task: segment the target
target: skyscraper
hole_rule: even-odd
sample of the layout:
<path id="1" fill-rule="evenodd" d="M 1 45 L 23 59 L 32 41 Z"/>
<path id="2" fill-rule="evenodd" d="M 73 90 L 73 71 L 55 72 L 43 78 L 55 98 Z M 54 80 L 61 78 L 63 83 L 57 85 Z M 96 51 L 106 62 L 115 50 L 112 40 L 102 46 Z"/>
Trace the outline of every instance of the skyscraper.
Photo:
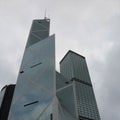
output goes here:
<path id="1" fill-rule="evenodd" d="M 23 58 L 19 73 L 17 82 L 16 87 L 13 98 L 10 112 L 9 116 L 9 120 L 47 120 L 52 119 L 53 108 L 52 107 L 53 98 L 55 95 L 54 88 L 55 90 L 55 41 L 54 43 L 55 35 L 49 36 L 49 28 L 50 20 L 48 19 L 44 19 L 42 20 L 34 20 L 31 29 L 26 47 Z"/>
<path id="2" fill-rule="evenodd" d="M 82 56 L 70 50 L 61 61 L 60 64 L 60 69 L 61 75 L 65 77 L 66 79 L 66 81 L 61 82 L 67 84 L 62 86 L 57 90 L 57 92 L 58 100 L 60 105 L 63 110 L 60 111 L 60 118 L 64 112 L 62 114 L 62 111 L 68 111 L 68 113 L 72 115 L 74 119 L 75 118 L 81 120 L 100 120 L 100 118 L 96 102 L 94 94 L 92 85 L 89 74 L 86 62 L 85 57 Z M 63 120 L 65 115 L 64 113 Z"/>
<path id="3" fill-rule="evenodd" d="M 34 20 L 32 25 L 28 39 L 23 57 L 22 63 L 20 69 L 13 97 L 8 120 L 65 120 L 100 120 L 100 118 L 95 98 L 92 85 L 89 74 L 86 62 L 85 57 L 82 56 L 70 50 L 63 58 L 60 63 L 60 72 L 55 71 L 55 35 L 49 36 L 49 32 L 50 20 L 46 18 L 41 20 Z"/>

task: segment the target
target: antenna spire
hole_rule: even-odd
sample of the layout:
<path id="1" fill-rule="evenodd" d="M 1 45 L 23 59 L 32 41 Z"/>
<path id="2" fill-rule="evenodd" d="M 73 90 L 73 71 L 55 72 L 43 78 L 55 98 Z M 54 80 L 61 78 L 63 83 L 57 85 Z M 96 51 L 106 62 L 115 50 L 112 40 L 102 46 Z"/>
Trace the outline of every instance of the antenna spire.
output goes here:
<path id="1" fill-rule="evenodd" d="M 46 8 L 45 11 L 44 19 L 47 19 L 46 14 Z"/>

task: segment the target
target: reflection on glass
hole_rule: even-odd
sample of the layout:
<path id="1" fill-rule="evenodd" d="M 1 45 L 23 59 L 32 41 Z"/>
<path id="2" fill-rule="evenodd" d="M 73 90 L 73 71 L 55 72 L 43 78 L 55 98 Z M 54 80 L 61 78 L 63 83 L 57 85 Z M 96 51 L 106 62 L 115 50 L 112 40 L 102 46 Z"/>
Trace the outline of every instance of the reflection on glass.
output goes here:
<path id="1" fill-rule="evenodd" d="M 54 92 L 55 74 L 55 52 L 54 39 L 54 35 L 52 36 L 47 38 L 37 43 L 30 46 L 31 47 L 26 48 L 21 66 L 20 71 L 25 71 L 19 74 L 17 83 L 13 99 L 12 104 L 11 110 L 10 111 L 9 120 L 43 120 L 41 119 L 46 120 L 48 119 L 48 116 L 50 120 L 50 115 L 52 112 L 52 108 L 51 103 L 54 96 Z"/>
<path id="2" fill-rule="evenodd" d="M 67 111 L 74 116 L 76 116 L 75 109 L 74 96 L 73 90 L 73 86 L 71 83 L 71 86 L 69 86 L 57 92 L 57 96 L 59 101 L 64 109 L 66 109 L 66 111 Z"/>

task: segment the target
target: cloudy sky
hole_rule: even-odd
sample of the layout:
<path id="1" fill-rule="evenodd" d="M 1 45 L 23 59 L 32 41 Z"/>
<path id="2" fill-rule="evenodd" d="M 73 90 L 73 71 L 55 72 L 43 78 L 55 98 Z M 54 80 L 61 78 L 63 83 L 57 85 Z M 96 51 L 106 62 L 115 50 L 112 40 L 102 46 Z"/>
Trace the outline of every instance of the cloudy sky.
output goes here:
<path id="1" fill-rule="evenodd" d="M 0 0 L 0 61 L 0 90 L 4 85 L 16 82 L 17 76 L 22 58 L 25 46 L 28 36 L 31 24 L 33 19 L 39 19 L 44 18 L 45 9 L 47 11 L 47 15 L 51 20 L 51 34 L 56 33 L 56 69 L 59 70 L 59 62 L 68 50 L 70 49 L 86 57 L 89 70 L 94 88 L 95 93 L 100 113 L 102 120 L 120 120 L 120 67 L 120 32 L 120 0 Z"/>

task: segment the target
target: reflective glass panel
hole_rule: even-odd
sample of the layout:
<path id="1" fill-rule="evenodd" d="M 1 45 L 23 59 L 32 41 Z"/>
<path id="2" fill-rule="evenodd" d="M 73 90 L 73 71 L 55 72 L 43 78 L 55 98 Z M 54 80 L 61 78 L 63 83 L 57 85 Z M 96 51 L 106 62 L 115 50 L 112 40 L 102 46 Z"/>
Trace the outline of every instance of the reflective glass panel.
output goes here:
<path id="1" fill-rule="evenodd" d="M 50 104 L 54 96 L 55 80 L 55 50 L 54 35 L 52 36 L 47 38 L 30 46 L 31 47 L 26 48 L 23 59 L 19 74 L 17 83 L 15 91 L 13 98 L 12 104 L 9 117 L 9 120 L 31 120 L 35 120 L 39 117 L 41 113 L 45 111 L 47 106 Z M 52 108 L 51 111 L 52 113 Z"/>

